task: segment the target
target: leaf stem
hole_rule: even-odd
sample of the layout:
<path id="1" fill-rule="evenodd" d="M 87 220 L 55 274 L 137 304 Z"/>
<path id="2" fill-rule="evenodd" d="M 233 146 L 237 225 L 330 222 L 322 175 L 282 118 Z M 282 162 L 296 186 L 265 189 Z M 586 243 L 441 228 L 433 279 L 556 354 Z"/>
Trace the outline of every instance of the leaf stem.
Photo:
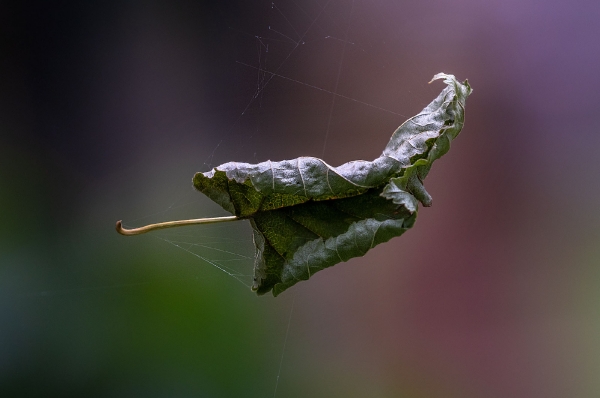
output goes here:
<path id="1" fill-rule="evenodd" d="M 142 227 L 131 229 L 125 229 L 122 225 L 122 220 L 117 221 L 116 226 L 117 232 L 123 235 L 137 235 L 149 232 L 155 230 L 190 225 L 205 224 L 222 222 L 235 221 L 241 219 L 236 216 L 227 216 L 223 217 L 207 218 L 172 221 L 171 221 L 147 225 Z"/>

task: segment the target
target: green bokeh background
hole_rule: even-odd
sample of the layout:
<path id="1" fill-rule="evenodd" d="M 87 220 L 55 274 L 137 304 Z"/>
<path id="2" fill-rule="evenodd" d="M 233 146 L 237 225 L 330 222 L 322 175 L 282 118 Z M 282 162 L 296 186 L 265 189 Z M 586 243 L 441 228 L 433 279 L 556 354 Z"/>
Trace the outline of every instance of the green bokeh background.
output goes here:
<path id="1" fill-rule="evenodd" d="M 592 1 L 328 1 L 310 2 L 126 2 L 5 3 L 0 11 L 3 53 L 0 78 L 0 396 L 266 397 L 297 397 L 592 397 L 600 395 L 600 211 L 600 140 L 597 110 L 600 6 Z M 201 227 L 140 237 L 121 237 L 113 230 L 116 219 L 130 226 L 166 220 L 226 215 L 218 206 L 191 189 L 192 174 L 227 161 L 282 160 L 304 155 L 322 157 L 331 164 L 378 157 L 394 129 L 435 97 L 442 86 L 425 82 L 441 71 L 468 78 L 475 91 L 467 103 L 465 129 L 447 156 L 437 162 L 425 184 L 435 200 L 432 208 L 421 209 L 415 229 L 359 258 L 323 271 L 277 298 L 256 296 L 239 281 L 163 239 L 181 239 L 210 247 L 194 246 L 195 253 L 208 259 L 220 258 L 214 248 L 253 256 L 250 227 L 244 223 Z M 270 78 L 243 64 L 261 67 L 285 77 Z"/>

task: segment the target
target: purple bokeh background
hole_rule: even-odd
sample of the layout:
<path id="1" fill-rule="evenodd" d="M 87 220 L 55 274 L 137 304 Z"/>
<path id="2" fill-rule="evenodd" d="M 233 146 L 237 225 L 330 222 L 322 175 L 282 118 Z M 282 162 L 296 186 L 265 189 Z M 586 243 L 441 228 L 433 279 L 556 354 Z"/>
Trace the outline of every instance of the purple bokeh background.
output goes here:
<path id="1" fill-rule="evenodd" d="M 7 392 L 34 390 L 33 379 L 51 395 L 241 396 L 270 396 L 278 377 L 277 396 L 478 397 L 591 397 L 600 395 L 600 226 L 600 142 L 597 94 L 600 90 L 600 3 L 592 1 L 291 1 L 273 2 L 155 2 L 16 4 L 2 6 L 1 134 L 0 387 Z M 421 211 L 414 230 L 360 257 L 322 272 L 276 299 L 256 296 L 196 257 L 151 238 L 123 238 L 114 233 L 113 222 L 120 218 L 131 226 L 174 218 L 224 215 L 218 207 L 191 190 L 191 175 L 228 161 L 254 162 L 308 156 L 322 157 L 331 164 L 378 157 L 394 129 L 435 97 L 443 85 L 426 83 L 439 71 L 469 79 L 474 91 L 467 103 L 465 128 L 449 153 L 435 165 L 425 184 L 435 204 Z M 241 240 L 250 232 L 243 226 L 229 233 Z M 280 76 L 260 75 L 259 66 Z"/>

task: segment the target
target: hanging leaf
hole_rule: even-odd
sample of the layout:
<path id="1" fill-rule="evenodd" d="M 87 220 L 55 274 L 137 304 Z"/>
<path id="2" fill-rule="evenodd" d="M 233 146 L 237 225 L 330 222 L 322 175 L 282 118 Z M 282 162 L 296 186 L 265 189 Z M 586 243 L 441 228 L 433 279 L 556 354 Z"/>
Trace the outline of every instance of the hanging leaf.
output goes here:
<path id="1" fill-rule="evenodd" d="M 165 222 L 134 229 L 124 229 L 120 220 L 116 225 L 117 231 L 124 235 L 135 235 L 163 228 L 248 219 L 253 229 L 253 236 L 256 249 L 253 288 L 259 295 L 271 291 L 276 296 L 299 281 L 308 279 L 317 271 L 364 254 L 373 247 L 403 233 L 414 225 L 419 203 L 429 207 L 433 201 L 422 184 L 434 161 L 449 151 L 451 142 L 463 128 L 465 101 L 472 91 L 467 81 L 458 82 L 453 75 L 439 73 L 432 80 L 443 79 L 447 86 L 422 112 L 403 123 L 393 134 L 381 156 L 373 161 L 353 161 L 334 168 L 317 158 L 303 157 L 288 161 L 253 164 L 229 162 L 204 173 L 197 173 L 193 180 L 194 186 L 234 216 Z"/>
<path id="2" fill-rule="evenodd" d="M 443 79 L 447 86 L 422 112 L 403 123 L 393 134 L 381 156 L 373 161 L 352 161 L 337 167 L 330 166 L 321 159 L 310 157 L 301 157 L 293 160 L 252 164 L 229 162 L 204 173 L 197 173 L 192 180 L 196 188 L 235 216 L 226 219 L 248 219 L 252 227 L 256 249 L 253 288 L 259 295 L 271 291 L 276 296 L 299 281 L 309 279 L 315 272 L 355 257 L 362 256 L 373 247 L 403 233 L 414 225 L 419 203 L 429 207 L 433 201 L 422 184 L 434 161 L 449 151 L 451 141 L 458 135 L 463 126 L 465 100 L 472 91 L 467 81 L 458 82 L 453 75 L 439 73 L 432 80 Z"/>

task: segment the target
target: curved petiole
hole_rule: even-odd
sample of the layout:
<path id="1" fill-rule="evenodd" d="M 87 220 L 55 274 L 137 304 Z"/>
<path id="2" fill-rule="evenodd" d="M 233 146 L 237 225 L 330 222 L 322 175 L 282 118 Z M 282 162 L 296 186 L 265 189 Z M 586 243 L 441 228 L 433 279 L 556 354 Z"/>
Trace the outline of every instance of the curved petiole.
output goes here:
<path id="1" fill-rule="evenodd" d="M 137 235 L 146 233 L 155 230 L 190 225 L 206 224 L 222 222 L 235 221 L 241 219 L 236 216 L 227 216 L 223 217 L 195 219 L 172 221 L 165 222 L 147 225 L 142 227 L 131 229 L 123 228 L 121 220 L 117 221 L 116 227 L 117 232 L 123 235 Z"/>

